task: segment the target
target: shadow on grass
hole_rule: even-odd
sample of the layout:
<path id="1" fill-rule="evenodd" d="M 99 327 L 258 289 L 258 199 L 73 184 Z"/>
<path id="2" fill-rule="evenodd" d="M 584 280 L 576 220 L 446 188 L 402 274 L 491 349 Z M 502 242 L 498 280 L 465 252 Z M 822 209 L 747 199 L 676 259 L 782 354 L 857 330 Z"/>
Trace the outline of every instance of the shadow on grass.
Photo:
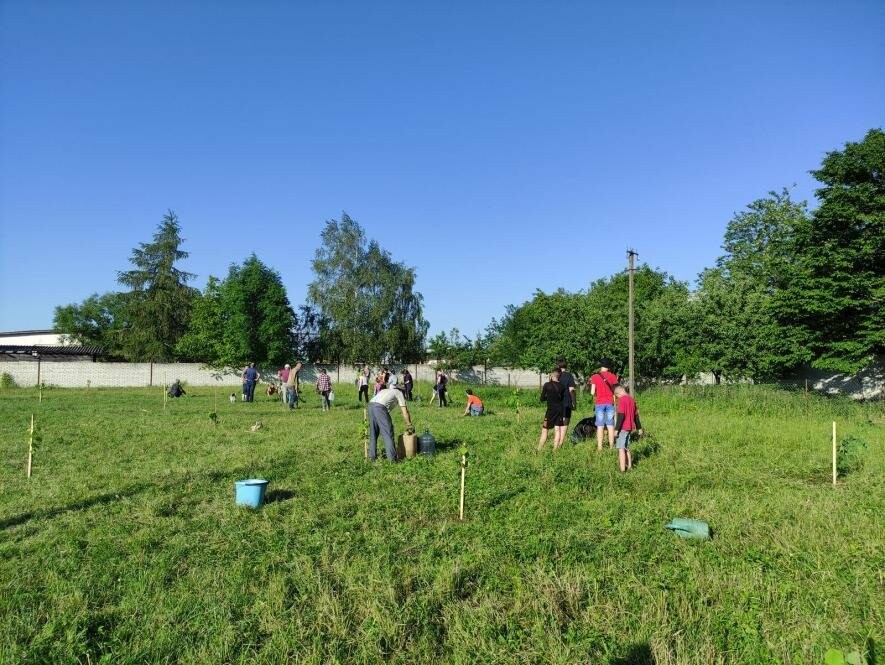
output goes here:
<path id="1" fill-rule="evenodd" d="M 638 644 L 631 646 L 623 656 L 615 657 L 609 661 L 609 665 L 656 665 L 656 661 L 648 644 Z"/>
<path id="2" fill-rule="evenodd" d="M 439 452 L 452 449 L 456 449 L 460 447 L 463 442 L 459 439 L 436 439 L 436 451 Z M 420 441 L 420 435 L 419 437 L 419 443 Z"/>
<path id="3" fill-rule="evenodd" d="M 266 504 L 282 502 L 295 498 L 296 494 L 290 490 L 281 489 L 277 490 L 272 490 L 267 493 L 263 502 Z"/>
<path id="4" fill-rule="evenodd" d="M 630 445 L 634 467 L 644 460 L 652 457 L 656 455 L 660 452 L 660 444 L 649 434 L 638 439 L 635 443 Z"/>
<path id="5" fill-rule="evenodd" d="M 122 498 L 137 495 L 149 489 L 156 489 L 155 485 L 140 483 L 128 487 L 123 490 L 95 495 L 72 503 L 65 506 L 43 510 L 31 511 L 0 520 L 0 530 L 20 525 L 36 518 L 52 518 L 70 512 L 86 510 L 96 506 L 112 503 Z"/>

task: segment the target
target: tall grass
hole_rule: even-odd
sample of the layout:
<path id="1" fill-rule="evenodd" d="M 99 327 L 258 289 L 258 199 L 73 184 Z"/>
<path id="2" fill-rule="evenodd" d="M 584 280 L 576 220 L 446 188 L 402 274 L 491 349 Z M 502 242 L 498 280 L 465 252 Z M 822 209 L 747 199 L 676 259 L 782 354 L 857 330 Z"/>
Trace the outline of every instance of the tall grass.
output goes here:
<path id="1" fill-rule="evenodd" d="M 455 407 L 427 407 L 430 386 L 418 387 L 424 402 L 412 406 L 419 433 L 427 425 L 438 440 L 439 455 L 394 465 L 364 462 L 358 432 L 363 413 L 352 386 L 336 386 L 336 403 L 326 415 L 312 393 L 295 413 L 260 395 L 254 404 L 230 404 L 220 390 L 218 425 L 212 422 L 213 389 L 194 387 L 163 411 L 161 390 L 47 390 L 40 405 L 33 389 L 0 392 L 0 663 L 278 663 L 282 662 L 511 663 L 821 663 L 826 648 L 854 649 L 883 644 L 883 507 L 882 406 L 787 393 L 756 386 L 650 389 L 637 397 L 645 425 L 655 441 L 632 474 L 620 475 L 614 453 L 583 444 L 534 453 L 542 411 L 534 390 L 521 391 L 518 420 L 510 391 L 496 386 L 477 390 L 493 414 L 464 419 L 461 389 L 452 387 Z M 867 458 L 833 488 L 830 484 L 830 421 L 838 421 L 840 435 L 865 441 Z M 253 475 L 270 479 L 269 504 L 255 512 L 233 506 L 233 481 Z M 700 544 L 680 540 L 661 527 L 675 515 L 705 519 L 714 529 L 714 540 Z M 466 522 L 457 521 L 459 443 L 470 446 Z M 35 412 L 40 436 L 31 481 L 24 479 L 29 417 Z M 583 397 L 576 419 L 591 410 Z M 258 419 L 265 426 L 254 434 L 248 427 Z"/>

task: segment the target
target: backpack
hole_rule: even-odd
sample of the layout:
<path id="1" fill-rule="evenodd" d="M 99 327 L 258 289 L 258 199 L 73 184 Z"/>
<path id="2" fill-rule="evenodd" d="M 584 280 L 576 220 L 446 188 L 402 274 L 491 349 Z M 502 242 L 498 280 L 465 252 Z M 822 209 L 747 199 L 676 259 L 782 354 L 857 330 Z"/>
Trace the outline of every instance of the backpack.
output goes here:
<path id="1" fill-rule="evenodd" d="M 570 438 L 571 442 L 577 443 L 593 437 L 596 433 L 595 419 L 591 418 L 584 418 L 577 423 L 573 429 Z"/>

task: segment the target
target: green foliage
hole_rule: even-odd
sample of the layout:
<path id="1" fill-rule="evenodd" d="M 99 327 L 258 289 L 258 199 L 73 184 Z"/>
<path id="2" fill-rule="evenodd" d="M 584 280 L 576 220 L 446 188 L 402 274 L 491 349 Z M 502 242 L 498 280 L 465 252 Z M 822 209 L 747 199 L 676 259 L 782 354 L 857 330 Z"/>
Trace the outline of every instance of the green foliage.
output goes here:
<path id="1" fill-rule="evenodd" d="M 532 300 L 509 310 L 497 328 L 497 334 L 489 343 L 492 358 L 507 366 L 549 371 L 559 357 L 566 357 L 571 371 L 584 378 L 597 369 L 601 358 L 612 358 L 617 369 L 627 365 L 628 277 L 626 271 L 594 282 L 586 292 L 569 293 L 561 289 L 549 295 L 538 290 Z M 675 379 L 681 374 L 678 362 L 688 298 L 688 287 L 665 273 L 643 264 L 637 268 L 634 274 L 636 363 L 638 377 L 646 379 Z"/>
<path id="2" fill-rule="evenodd" d="M 428 327 L 422 312 L 423 297 L 415 289 L 415 269 L 395 261 L 375 240 L 368 241 L 361 226 L 344 212 L 340 220 L 328 220 L 322 233 L 322 244 L 317 250 L 312 264 L 316 279 L 308 286 L 308 305 L 315 307 L 323 323 L 320 329 L 320 345 L 328 360 L 348 362 L 410 362 L 423 360 L 425 339 Z"/>
<path id="3" fill-rule="evenodd" d="M 848 436 L 837 442 L 837 473 L 840 477 L 860 470 L 863 468 L 868 448 L 867 443 L 864 439 L 854 436 Z"/>
<path id="4" fill-rule="evenodd" d="M 92 294 L 79 304 L 70 304 L 56 307 L 53 319 L 53 328 L 61 333 L 64 342 L 103 347 L 107 359 L 125 359 L 124 340 L 132 326 L 128 317 L 129 307 L 129 293 L 109 292 L 104 294 Z"/>
<path id="5" fill-rule="evenodd" d="M 867 665 L 867 660 L 865 656 L 858 651 L 853 651 L 846 654 L 840 650 L 836 649 L 828 649 L 825 654 L 824 661 L 825 665 Z"/>
<path id="6" fill-rule="evenodd" d="M 227 317 L 224 333 L 225 349 L 225 364 L 236 366 L 251 361 L 279 366 L 292 359 L 294 352 L 294 335 L 295 317 L 278 272 L 267 267 L 253 254 L 240 266 L 231 266 L 222 291 L 222 301 Z"/>
<path id="7" fill-rule="evenodd" d="M 796 229 L 808 219 L 806 202 L 793 203 L 787 189 L 749 204 L 747 209 L 736 214 L 727 227 L 723 247 L 726 253 L 717 260 L 718 268 L 705 270 L 699 278 L 697 292 L 689 304 L 685 339 L 679 364 L 689 376 L 705 371 L 712 372 L 716 378 L 763 380 L 778 377 L 809 360 L 810 356 L 795 325 L 788 321 L 778 320 L 775 304 L 779 291 L 787 283 L 791 265 Z"/>
<path id="8" fill-rule="evenodd" d="M 18 388 L 17 384 L 11 374 L 4 372 L 0 375 L 0 389 L 7 389 Z"/>
<path id="9" fill-rule="evenodd" d="M 198 291 L 186 285 L 195 275 L 177 268 L 176 264 L 187 257 L 188 253 L 180 249 L 182 243 L 180 223 L 176 214 L 170 210 L 165 215 L 150 243 L 142 243 L 132 251 L 130 259 L 133 269 L 118 273 L 118 281 L 131 289 L 125 296 L 126 333 L 120 337 L 123 356 L 132 361 L 167 361 L 175 359 L 175 345 L 188 329 L 191 307 Z"/>
<path id="10" fill-rule="evenodd" d="M 176 345 L 176 353 L 182 360 L 205 362 L 213 366 L 218 366 L 226 356 L 224 344 L 226 313 L 222 299 L 222 283 L 215 277 L 210 275 L 204 291 L 195 297 L 191 313 L 189 328 Z"/>
<path id="11" fill-rule="evenodd" d="M 515 388 L 506 395 L 503 400 L 504 405 L 512 409 L 518 410 L 520 406 L 525 400 L 524 392 L 519 388 Z"/>
<path id="12" fill-rule="evenodd" d="M 458 370 L 469 369 L 473 367 L 487 365 L 489 361 L 489 340 L 478 333 L 473 340 L 463 335 L 454 327 L 449 333 L 440 332 L 428 341 L 428 357 L 437 360 L 437 367 L 443 370 Z"/>
<path id="13" fill-rule="evenodd" d="M 885 131 L 873 128 L 860 143 L 848 142 L 843 150 L 828 153 L 819 169 L 811 172 L 824 185 L 816 191 L 820 206 L 795 229 L 787 283 L 778 294 L 776 306 L 779 320 L 784 326 L 795 326 L 801 331 L 801 343 L 810 350 L 814 367 L 851 373 L 864 366 L 871 356 L 885 351 L 885 199 Z"/>
<path id="14" fill-rule="evenodd" d="M 282 365 L 295 357 L 295 316 L 278 272 L 265 265 L 253 254 L 240 265 L 232 265 L 225 280 L 221 282 L 210 276 L 205 290 L 195 301 L 191 326 L 176 348 L 178 353 L 191 359 L 201 361 L 213 367 L 241 367 L 250 361 L 259 364 Z"/>

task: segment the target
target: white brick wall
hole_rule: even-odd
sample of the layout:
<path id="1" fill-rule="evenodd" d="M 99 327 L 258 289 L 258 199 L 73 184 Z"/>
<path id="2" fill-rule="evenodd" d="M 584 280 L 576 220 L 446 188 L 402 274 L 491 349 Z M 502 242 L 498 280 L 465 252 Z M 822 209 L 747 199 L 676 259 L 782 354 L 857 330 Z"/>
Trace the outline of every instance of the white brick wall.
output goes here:
<path id="1" fill-rule="evenodd" d="M 219 374 L 196 363 L 173 363 L 169 364 L 93 362 L 89 361 L 39 361 L 40 380 L 46 384 L 61 387 L 126 387 L 161 386 L 179 379 L 189 385 L 196 386 L 217 385 L 236 386 L 241 384 L 239 373 Z M 540 387 L 539 374 L 529 371 L 489 368 L 485 373 L 486 382 L 493 384 L 532 387 Z M 19 386 L 36 386 L 38 381 L 38 361 L 30 359 L 17 360 L 0 360 L 0 373 L 9 373 Z M 350 366 L 324 365 L 334 382 L 353 383 L 362 368 Z M 430 365 L 421 364 L 407 366 L 417 381 L 433 381 L 436 369 Z M 484 372 L 482 367 L 477 367 L 470 371 L 449 374 L 454 379 L 472 383 L 483 383 Z M 307 365 L 302 372 L 302 381 L 314 381 L 318 367 Z M 276 370 L 259 369 L 264 377 L 276 376 Z M 399 374 L 405 366 L 398 365 L 391 367 Z"/>
<path id="2" fill-rule="evenodd" d="M 161 386 L 179 379 L 191 386 L 205 386 L 212 385 L 239 386 L 241 382 L 238 372 L 221 375 L 196 363 L 151 364 L 147 363 L 113 363 L 82 361 L 40 361 L 40 380 L 46 384 L 61 387 L 128 387 Z M 809 370 L 803 377 L 784 384 L 801 388 L 807 375 L 809 388 L 830 394 L 843 393 L 858 399 L 881 399 L 885 394 L 885 361 L 879 357 L 866 369 L 854 376 L 850 376 Z M 484 372 L 482 367 L 476 367 L 471 370 L 449 373 L 453 379 L 471 383 L 482 383 L 484 376 L 487 383 L 513 387 L 538 388 L 546 377 L 530 371 L 489 368 Z M 20 360 L 0 360 L 0 373 L 9 373 L 19 386 L 36 386 L 38 381 L 38 361 L 28 358 Z M 324 365 L 334 382 L 353 383 L 361 368 L 350 366 Z M 435 378 L 435 368 L 431 365 L 422 364 L 408 366 L 416 380 L 429 382 Z M 302 372 L 302 382 L 314 382 L 318 367 L 307 365 Z M 260 369 L 264 378 L 276 377 L 276 368 L 272 370 Z M 399 365 L 391 367 L 399 374 L 404 366 Z"/>

